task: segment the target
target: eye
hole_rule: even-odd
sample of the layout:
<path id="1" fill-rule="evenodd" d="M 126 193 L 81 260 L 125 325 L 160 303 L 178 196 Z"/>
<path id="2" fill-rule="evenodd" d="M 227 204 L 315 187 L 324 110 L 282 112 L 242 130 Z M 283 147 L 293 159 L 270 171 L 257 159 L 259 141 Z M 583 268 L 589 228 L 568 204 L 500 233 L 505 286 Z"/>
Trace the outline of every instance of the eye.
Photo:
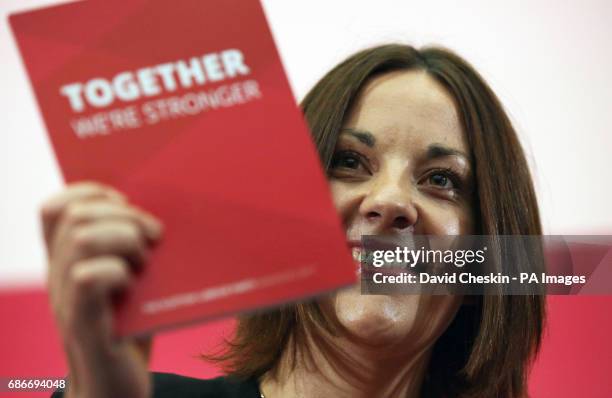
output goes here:
<path id="1" fill-rule="evenodd" d="M 451 191 L 458 191 L 461 187 L 461 179 L 457 173 L 450 169 L 434 169 L 425 177 L 424 184 L 433 188 L 442 190 Z"/>
<path id="2" fill-rule="evenodd" d="M 360 164 L 360 159 L 351 153 L 345 152 L 335 155 L 332 161 L 332 167 L 336 168 L 341 167 L 353 169 L 357 169 Z"/>
<path id="3" fill-rule="evenodd" d="M 330 169 L 337 171 L 346 171 L 350 172 L 355 171 L 364 171 L 370 173 L 366 165 L 368 160 L 362 155 L 356 152 L 352 151 L 345 150 L 343 151 L 339 151 L 334 154 L 331 161 Z"/>
<path id="4" fill-rule="evenodd" d="M 449 176 L 442 172 L 436 172 L 431 174 L 428 178 L 428 182 L 432 185 L 442 188 L 447 189 L 453 189 L 454 185 L 452 180 Z"/>

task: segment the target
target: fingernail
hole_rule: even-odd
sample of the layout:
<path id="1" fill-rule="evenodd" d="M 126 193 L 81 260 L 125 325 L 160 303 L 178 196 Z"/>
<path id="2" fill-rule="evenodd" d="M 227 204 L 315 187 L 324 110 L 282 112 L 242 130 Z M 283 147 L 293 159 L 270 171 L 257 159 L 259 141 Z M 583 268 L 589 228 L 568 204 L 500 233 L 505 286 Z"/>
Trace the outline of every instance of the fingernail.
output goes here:
<path id="1" fill-rule="evenodd" d="M 157 219 L 154 217 L 150 216 L 148 217 L 149 221 L 150 229 L 152 236 L 153 240 L 158 238 L 162 235 L 163 229 L 163 224 Z"/>
<path id="2" fill-rule="evenodd" d="M 122 201 L 126 201 L 127 199 L 127 197 L 122 193 L 118 191 L 114 190 L 109 190 L 108 192 L 113 199 L 116 199 Z"/>

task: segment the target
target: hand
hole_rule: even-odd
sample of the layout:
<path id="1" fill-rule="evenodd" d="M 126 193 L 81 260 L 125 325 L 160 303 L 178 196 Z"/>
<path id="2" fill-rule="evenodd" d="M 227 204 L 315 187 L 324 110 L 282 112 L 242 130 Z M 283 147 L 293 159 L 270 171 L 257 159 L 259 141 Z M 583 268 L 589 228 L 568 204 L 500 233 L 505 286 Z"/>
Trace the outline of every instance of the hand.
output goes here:
<path id="1" fill-rule="evenodd" d="M 142 398 L 151 396 L 151 382 L 148 370 L 148 361 L 151 339 L 131 340 L 121 340 L 113 335 L 113 296 L 129 289 L 134 277 L 134 271 L 145 267 L 148 250 L 161 238 L 162 224 L 153 216 L 129 204 L 124 196 L 112 188 L 96 183 L 79 183 L 71 185 L 58 195 L 50 199 L 42 206 L 41 215 L 48 256 L 48 285 L 52 309 L 62 337 L 70 369 L 70 377 L 67 398 L 116 397 Z"/>

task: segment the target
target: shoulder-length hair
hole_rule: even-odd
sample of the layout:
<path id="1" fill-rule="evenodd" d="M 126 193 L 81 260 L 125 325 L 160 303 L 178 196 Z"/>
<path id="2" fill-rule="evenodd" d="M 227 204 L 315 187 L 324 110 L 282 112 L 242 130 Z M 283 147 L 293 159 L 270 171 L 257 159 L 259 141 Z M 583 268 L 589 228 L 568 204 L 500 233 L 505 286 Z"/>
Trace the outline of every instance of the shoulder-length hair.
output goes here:
<path id="1" fill-rule="evenodd" d="M 354 54 L 327 73 L 304 98 L 301 106 L 325 169 L 329 167 L 343 121 L 364 84 L 371 78 L 391 71 L 412 70 L 424 71 L 444 86 L 454 100 L 470 147 L 476 182 L 474 205 L 478 235 L 541 235 L 538 206 L 527 162 L 516 133 L 498 98 L 474 68 L 459 56 L 444 48 L 427 48 L 419 50 L 407 45 L 391 44 L 367 49 Z M 542 296 L 531 295 L 511 296 L 498 294 L 475 297 L 476 304 L 462 306 L 452 323 L 435 344 L 422 391 L 428 397 L 483 397 L 512 398 L 527 396 L 526 379 L 530 363 L 539 349 L 544 323 L 545 301 Z M 322 314 L 316 302 L 304 302 L 267 312 L 247 315 L 240 318 L 234 335 L 219 355 L 205 356 L 222 364 L 226 372 L 243 377 L 259 377 L 270 371 L 274 374 L 282 354 L 287 351 L 295 353 L 311 333 L 334 333 L 333 326 Z M 541 250 L 531 261 L 544 263 Z"/>

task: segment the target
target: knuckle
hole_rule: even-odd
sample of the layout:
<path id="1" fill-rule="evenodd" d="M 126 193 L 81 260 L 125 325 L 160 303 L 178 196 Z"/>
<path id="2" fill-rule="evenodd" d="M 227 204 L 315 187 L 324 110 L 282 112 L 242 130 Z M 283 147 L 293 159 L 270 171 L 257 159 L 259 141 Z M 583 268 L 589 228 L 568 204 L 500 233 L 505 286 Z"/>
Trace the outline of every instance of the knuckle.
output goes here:
<path id="1" fill-rule="evenodd" d="M 75 291 L 79 297 L 86 293 L 91 291 L 95 286 L 96 281 L 95 274 L 90 272 L 86 272 L 86 268 L 82 265 L 78 265 L 70 269 L 70 281 Z"/>
<path id="2" fill-rule="evenodd" d="M 76 227 L 71 230 L 69 240 L 71 245 L 76 251 L 81 252 L 87 252 L 91 250 L 94 242 L 94 236 L 88 228 L 80 227 Z"/>
<path id="3" fill-rule="evenodd" d="M 122 271 L 125 265 L 125 263 L 121 257 L 114 255 L 104 255 L 97 258 L 97 261 L 103 263 L 105 268 L 115 271 Z"/>
<path id="4" fill-rule="evenodd" d="M 139 227 L 135 224 L 135 223 L 131 222 L 125 224 L 125 228 L 126 238 L 132 240 L 132 241 L 136 241 L 140 240 L 141 236 L 141 232 Z"/>
<path id="5" fill-rule="evenodd" d="M 104 196 L 108 196 L 116 198 L 123 196 L 116 189 L 108 185 L 101 183 L 93 181 L 87 181 L 83 183 L 82 188 L 90 192 L 90 194 L 95 195 Z"/>
<path id="6" fill-rule="evenodd" d="M 118 230 L 117 231 L 118 238 L 127 245 L 131 246 L 141 241 L 141 232 L 139 228 L 135 223 L 126 221 L 121 223 L 117 225 Z"/>
<path id="7" fill-rule="evenodd" d="M 76 203 L 77 204 L 72 204 L 67 207 L 64 218 L 67 223 L 72 225 L 76 224 L 80 224 L 88 219 L 88 213 L 83 205 Z"/>
<path id="8" fill-rule="evenodd" d="M 131 275 L 130 274 L 129 267 L 127 263 L 122 261 L 118 261 L 115 263 L 115 271 L 121 280 L 127 280 L 129 279 Z"/>
<path id="9" fill-rule="evenodd" d="M 105 190 L 106 186 L 98 182 L 90 180 L 86 180 L 79 182 L 72 185 L 72 187 L 76 188 L 85 189 L 95 192 L 100 192 Z"/>
<path id="10" fill-rule="evenodd" d="M 105 208 L 110 212 L 120 217 L 127 217 L 131 215 L 132 213 L 132 208 L 128 203 L 112 202 L 110 201 L 105 203 Z"/>

